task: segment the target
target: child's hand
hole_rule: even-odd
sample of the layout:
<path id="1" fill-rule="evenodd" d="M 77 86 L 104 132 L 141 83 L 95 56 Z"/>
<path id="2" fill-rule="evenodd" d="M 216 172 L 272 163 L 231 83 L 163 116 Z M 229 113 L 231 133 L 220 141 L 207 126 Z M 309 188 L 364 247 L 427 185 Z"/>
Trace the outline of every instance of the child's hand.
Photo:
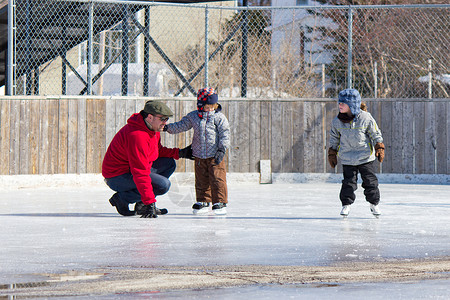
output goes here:
<path id="1" fill-rule="evenodd" d="M 375 155 L 378 159 L 380 163 L 384 161 L 383 160 L 385 156 L 385 145 L 382 143 L 377 143 L 375 146 Z"/>
<path id="2" fill-rule="evenodd" d="M 328 150 L 328 159 L 329 163 L 332 168 L 335 168 L 337 164 L 337 150 L 335 150 L 330 147 Z"/>
<path id="3" fill-rule="evenodd" d="M 215 162 L 217 165 L 221 163 L 225 155 L 225 150 L 220 148 L 220 150 L 219 148 L 215 155 Z"/>

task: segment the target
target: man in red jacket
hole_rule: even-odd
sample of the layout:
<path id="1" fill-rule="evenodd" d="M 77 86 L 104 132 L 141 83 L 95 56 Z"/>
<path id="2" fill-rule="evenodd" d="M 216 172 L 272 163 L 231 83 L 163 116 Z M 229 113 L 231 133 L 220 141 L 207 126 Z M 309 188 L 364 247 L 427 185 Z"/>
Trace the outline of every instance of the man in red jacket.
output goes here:
<path id="1" fill-rule="evenodd" d="M 133 114 L 128 120 L 126 125 L 119 130 L 112 140 L 105 155 L 102 166 L 102 174 L 108 187 L 117 192 L 109 199 L 110 205 L 115 206 L 120 215 L 127 216 L 139 214 L 144 218 L 156 218 L 158 214 L 166 214 L 168 209 L 158 209 L 155 205 L 157 195 L 165 194 L 170 189 L 170 183 L 168 179 L 175 170 L 176 166 L 174 159 L 185 158 L 193 159 L 191 145 L 183 149 L 175 148 L 167 148 L 162 146 L 160 140 L 160 133 L 167 121 L 174 113 L 161 101 L 147 101 L 143 110 L 139 113 Z M 129 210 L 129 203 L 136 203 L 134 212 Z"/>

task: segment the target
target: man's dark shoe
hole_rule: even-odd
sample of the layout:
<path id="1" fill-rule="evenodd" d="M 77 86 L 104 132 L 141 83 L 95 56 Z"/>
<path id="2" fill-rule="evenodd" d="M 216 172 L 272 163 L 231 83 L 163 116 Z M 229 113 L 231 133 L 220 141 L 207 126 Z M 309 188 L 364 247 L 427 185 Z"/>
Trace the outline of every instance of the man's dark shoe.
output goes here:
<path id="1" fill-rule="evenodd" d="M 122 201 L 117 193 L 115 193 L 109 200 L 110 204 L 116 208 L 119 214 L 120 214 L 123 216 L 131 216 L 135 215 L 135 212 L 129 210 L 128 203 L 126 203 Z"/>
<path id="2" fill-rule="evenodd" d="M 143 215 L 145 212 L 145 206 L 142 201 L 138 201 L 140 202 L 136 202 L 135 207 L 136 216 L 137 215 Z M 155 207 L 157 216 L 158 215 L 164 215 L 168 213 L 168 211 L 166 208 L 162 208 L 160 209 L 156 207 Z"/>

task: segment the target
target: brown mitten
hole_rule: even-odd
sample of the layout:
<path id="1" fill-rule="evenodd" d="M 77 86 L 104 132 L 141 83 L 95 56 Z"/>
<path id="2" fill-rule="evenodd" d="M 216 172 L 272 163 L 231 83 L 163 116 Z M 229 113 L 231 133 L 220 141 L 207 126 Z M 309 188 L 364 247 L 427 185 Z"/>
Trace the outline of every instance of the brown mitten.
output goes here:
<path id="1" fill-rule="evenodd" d="M 337 164 L 337 150 L 335 150 L 330 147 L 328 150 L 328 160 L 331 167 L 334 168 Z"/>
<path id="2" fill-rule="evenodd" d="M 382 143 L 376 143 L 375 148 L 375 156 L 378 158 L 379 162 L 383 162 L 383 160 L 385 156 L 385 145 Z"/>

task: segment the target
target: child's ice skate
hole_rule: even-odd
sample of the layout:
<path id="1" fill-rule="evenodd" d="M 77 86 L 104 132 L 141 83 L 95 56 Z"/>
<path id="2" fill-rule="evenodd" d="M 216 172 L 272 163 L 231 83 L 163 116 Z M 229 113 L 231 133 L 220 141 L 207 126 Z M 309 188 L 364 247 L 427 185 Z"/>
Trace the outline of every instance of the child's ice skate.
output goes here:
<path id="1" fill-rule="evenodd" d="M 207 214 L 209 211 L 210 202 L 197 202 L 192 206 L 193 210 L 193 214 L 197 215 L 198 214 Z"/>
<path id="2" fill-rule="evenodd" d="M 212 207 L 212 211 L 217 215 L 225 215 L 227 213 L 226 208 L 226 203 L 215 203 Z"/>
<path id="3" fill-rule="evenodd" d="M 373 215 L 377 218 L 379 218 L 379 217 L 381 214 L 380 210 L 378 206 L 379 205 L 370 204 L 370 209 Z"/>
<path id="4" fill-rule="evenodd" d="M 345 218 L 347 218 L 350 210 L 350 205 L 346 205 L 342 206 L 342 211 L 341 209 L 340 215 L 344 217 Z"/>

